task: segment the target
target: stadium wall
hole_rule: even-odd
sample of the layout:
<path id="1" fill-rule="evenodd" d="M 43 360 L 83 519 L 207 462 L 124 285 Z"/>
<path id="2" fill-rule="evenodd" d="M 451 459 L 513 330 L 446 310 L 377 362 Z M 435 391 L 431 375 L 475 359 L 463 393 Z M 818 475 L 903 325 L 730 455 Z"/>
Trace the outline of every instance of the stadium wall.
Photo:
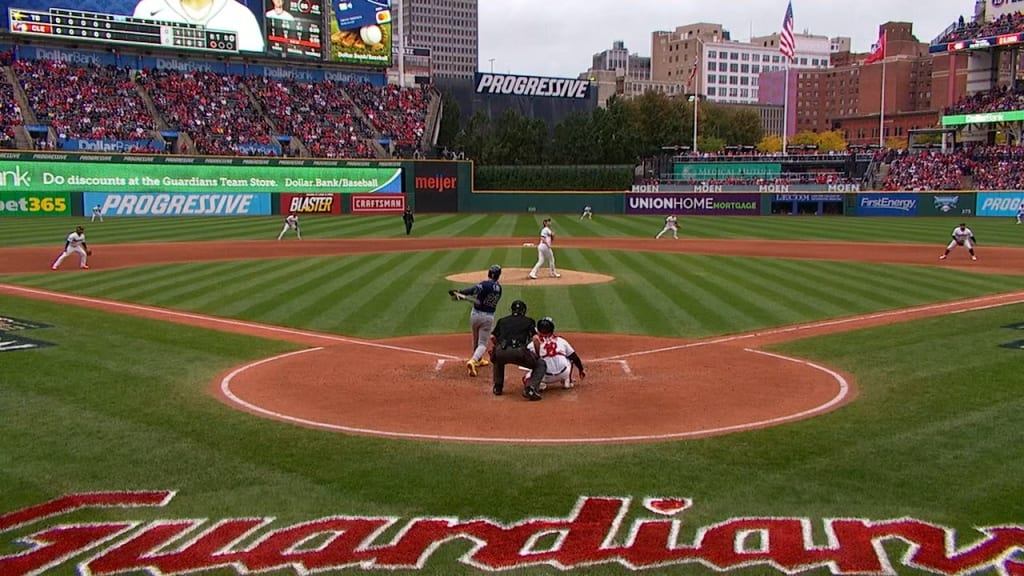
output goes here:
<path id="1" fill-rule="evenodd" d="M 106 214 L 121 216 L 272 215 L 293 211 L 304 214 L 395 214 L 411 206 L 417 213 L 508 213 L 579 214 L 589 204 L 597 214 L 676 215 L 737 215 L 804 214 L 876 217 L 948 216 L 1013 217 L 1024 202 L 1024 191 L 988 191 L 884 192 L 852 190 L 847 186 L 783 185 L 754 186 L 680 185 L 641 185 L 622 192 L 566 191 L 474 191 L 471 161 L 418 160 L 340 160 L 273 158 L 31 152 L 0 152 L 0 216 L 87 216 L 93 206 L 100 205 Z"/>

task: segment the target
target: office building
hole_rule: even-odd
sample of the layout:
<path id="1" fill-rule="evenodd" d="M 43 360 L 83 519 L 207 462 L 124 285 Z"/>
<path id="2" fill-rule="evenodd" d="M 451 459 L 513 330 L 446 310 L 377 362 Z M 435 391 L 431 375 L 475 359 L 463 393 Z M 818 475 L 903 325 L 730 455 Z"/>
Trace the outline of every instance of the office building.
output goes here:
<path id="1" fill-rule="evenodd" d="M 473 78 L 474 73 L 479 70 L 478 0 L 394 0 L 391 7 L 401 11 L 401 21 L 403 45 L 429 49 L 431 72 L 434 78 Z"/>

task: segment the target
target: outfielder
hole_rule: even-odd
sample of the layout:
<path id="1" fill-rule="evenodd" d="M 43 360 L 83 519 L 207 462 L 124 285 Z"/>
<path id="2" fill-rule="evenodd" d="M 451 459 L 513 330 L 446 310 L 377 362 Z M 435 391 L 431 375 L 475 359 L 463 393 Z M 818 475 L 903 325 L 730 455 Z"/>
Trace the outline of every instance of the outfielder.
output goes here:
<path id="1" fill-rule="evenodd" d="M 586 205 L 584 208 L 580 218 L 581 221 L 586 218 L 587 219 L 592 220 L 593 216 L 592 208 L 590 205 Z"/>
<path id="2" fill-rule="evenodd" d="M 677 218 L 673 213 L 665 218 L 665 224 L 662 230 L 656 235 L 656 239 L 660 239 L 660 237 L 668 231 L 671 231 L 674 239 L 678 239 L 678 233 Z"/>
<path id="3" fill-rule="evenodd" d="M 967 227 L 965 223 L 962 223 L 952 231 L 952 240 L 947 246 L 944 254 L 940 256 L 939 260 L 945 260 L 953 248 L 959 246 L 963 246 L 969 251 L 972 260 L 977 260 L 974 250 L 974 246 L 976 242 L 972 230 Z"/>
<path id="4" fill-rule="evenodd" d="M 1024 202 L 1022 202 L 1019 207 L 1016 217 L 1016 224 L 1020 225 L 1020 224 L 1024 223 Z"/>
<path id="5" fill-rule="evenodd" d="M 537 273 L 541 266 L 546 262 L 548 263 L 550 276 L 556 278 L 560 278 L 560 274 L 556 270 L 554 257 L 552 248 L 552 244 L 555 234 L 550 227 L 551 221 L 550 217 L 543 220 L 543 226 L 540 232 L 540 240 L 537 246 L 538 256 L 537 262 L 529 274 L 529 279 L 537 279 Z"/>
<path id="6" fill-rule="evenodd" d="M 51 270 L 57 270 L 65 259 L 72 253 L 78 253 L 80 260 L 80 269 L 89 269 L 87 262 L 87 256 L 92 254 L 86 243 L 83 226 L 78 226 L 75 230 L 67 235 L 64 250 L 54 262 L 51 267 Z"/>
<path id="7" fill-rule="evenodd" d="M 456 300 L 464 300 L 472 302 L 473 306 L 470 316 L 470 323 L 472 339 L 474 349 L 472 357 L 466 363 L 469 376 L 477 376 L 479 367 L 491 364 L 484 356 L 494 323 L 495 312 L 502 295 L 502 288 L 499 280 L 502 270 L 500 266 L 496 264 L 489 267 L 487 279 L 471 287 L 460 290 L 450 290 L 449 295 Z"/>
<path id="8" fill-rule="evenodd" d="M 277 239 L 281 240 L 287 231 L 290 229 L 294 230 L 298 239 L 301 240 L 301 233 L 297 215 L 293 213 L 290 213 L 284 220 L 284 225 Z"/>
<path id="9" fill-rule="evenodd" d="M 103 217 L 101 205 L 97 205 L 92 208 L 91 214 L 91 222 L 95 222 L 96 219 L 99 218 L 100 222 L 103 222 Z"/>
<path id="10" fill-rule="evenodd" d="M 546 389 L 549 384 L 557 384 L 566 389 L 573 388 L 575 384 L 571 377 L 572 367 L 575 366 L 580 378 L 585 378 L 586 374 L 581 360 L 571 344 L 565 339 L 554 333 L 555 327 L 552 317 L 544 317 L 537 322 L 536 329 L 539 337 L 528 345 L 528 349 L 542 358 L 546 366 L 545 374 L 542 378 L 539 387 L 540 391 Z M 525 385 L 533 373 L 529 370 L 523 380 Z"/>

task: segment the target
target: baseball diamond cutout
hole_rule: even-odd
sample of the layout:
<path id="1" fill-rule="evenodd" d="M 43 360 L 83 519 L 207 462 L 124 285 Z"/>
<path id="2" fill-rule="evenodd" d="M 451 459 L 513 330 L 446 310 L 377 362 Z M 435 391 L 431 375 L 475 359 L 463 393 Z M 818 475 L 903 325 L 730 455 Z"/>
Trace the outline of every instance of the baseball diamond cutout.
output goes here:
<path id="1" fill-rule="evenodd" d="M 521 372 L 508 367 L 505 396 L 490 394 L 490 367 L 475 378 L 467 377 L 462 359 L 451 354 L 467 347 L 467 335 L 420 336 L 373 341 L 3 284 L 1 293 L 299 343 L 310 348 L 235 368 L 211 384 L 211 391 L 227 404 L 262 416 L 333 431 L 399 438 L 477 442 L 550 443 L 640 442 L 699 437 L 773 425 L 822 414 L 854 399 L 857 390 L 848 377 L 813 363 L 757 350 L 764 345 L 800 338 L 934 316 L 1024 302 L 1024 291 L 765 330 L 698 341 L 605 334 L 567 334 L 587 362 L 588 377 L 572 390 L 547 390 L 543 402 L 528 402 L 519 397 Z M 1019 274 L 1024 268 L 1024 249 L 988 247 L 984 261 L 935 261 L 934 247 L 923 245 L 886 245 L 883 251 L 860 243 L 717 240 L 713 243 L 659 242 L 648 239 L 560 239 L 561 248 L 610 249 L 935 265 L 992 273 Z M 466 239 L 429 238 L 412 245 L 403 240 L 307 240 L 291 243 L 268 241 L 106 245 L 95 260 L 97 270 L 176 262 L 465 249 Z M 0 248 L 0 275 L 46 271 L 53 252 L 49 247 Z M 389 362 L 383 368 L 354 360 L 365 356 L 366 348 L 387 349 Z M 474 239 L 475 247 L 516 245 L 512 238 Z M 472 282 L 483 278 L 483 272 L 475 272 Z"/>

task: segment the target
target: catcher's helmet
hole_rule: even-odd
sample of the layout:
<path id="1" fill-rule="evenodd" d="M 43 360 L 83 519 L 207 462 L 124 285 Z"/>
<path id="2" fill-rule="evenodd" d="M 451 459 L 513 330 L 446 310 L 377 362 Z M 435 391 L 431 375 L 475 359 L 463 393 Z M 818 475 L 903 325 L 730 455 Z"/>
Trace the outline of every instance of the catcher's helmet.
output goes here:
<path id="1" fill-rule="evenodd" d="M 549 335 L 553 333 L 555 328 L 554 322 L 551 317 L 542 317 L 537 323 L 537 331 L 541 334 Z"/>
<path id="2" fill-rule="evenodd" d="M 514 300 L 511 305 L 511 310 L 513 314 L 521 315 L 526 313 L 527 309 L 526 303 L 521 300 Z"/>
<path id="3" fill-rule="evenodd" d="M 496 264 L 489 267 L 488 273 L 488 278 L 494 280 L 498 280 L 502 272 L 502 268 Z"/>

